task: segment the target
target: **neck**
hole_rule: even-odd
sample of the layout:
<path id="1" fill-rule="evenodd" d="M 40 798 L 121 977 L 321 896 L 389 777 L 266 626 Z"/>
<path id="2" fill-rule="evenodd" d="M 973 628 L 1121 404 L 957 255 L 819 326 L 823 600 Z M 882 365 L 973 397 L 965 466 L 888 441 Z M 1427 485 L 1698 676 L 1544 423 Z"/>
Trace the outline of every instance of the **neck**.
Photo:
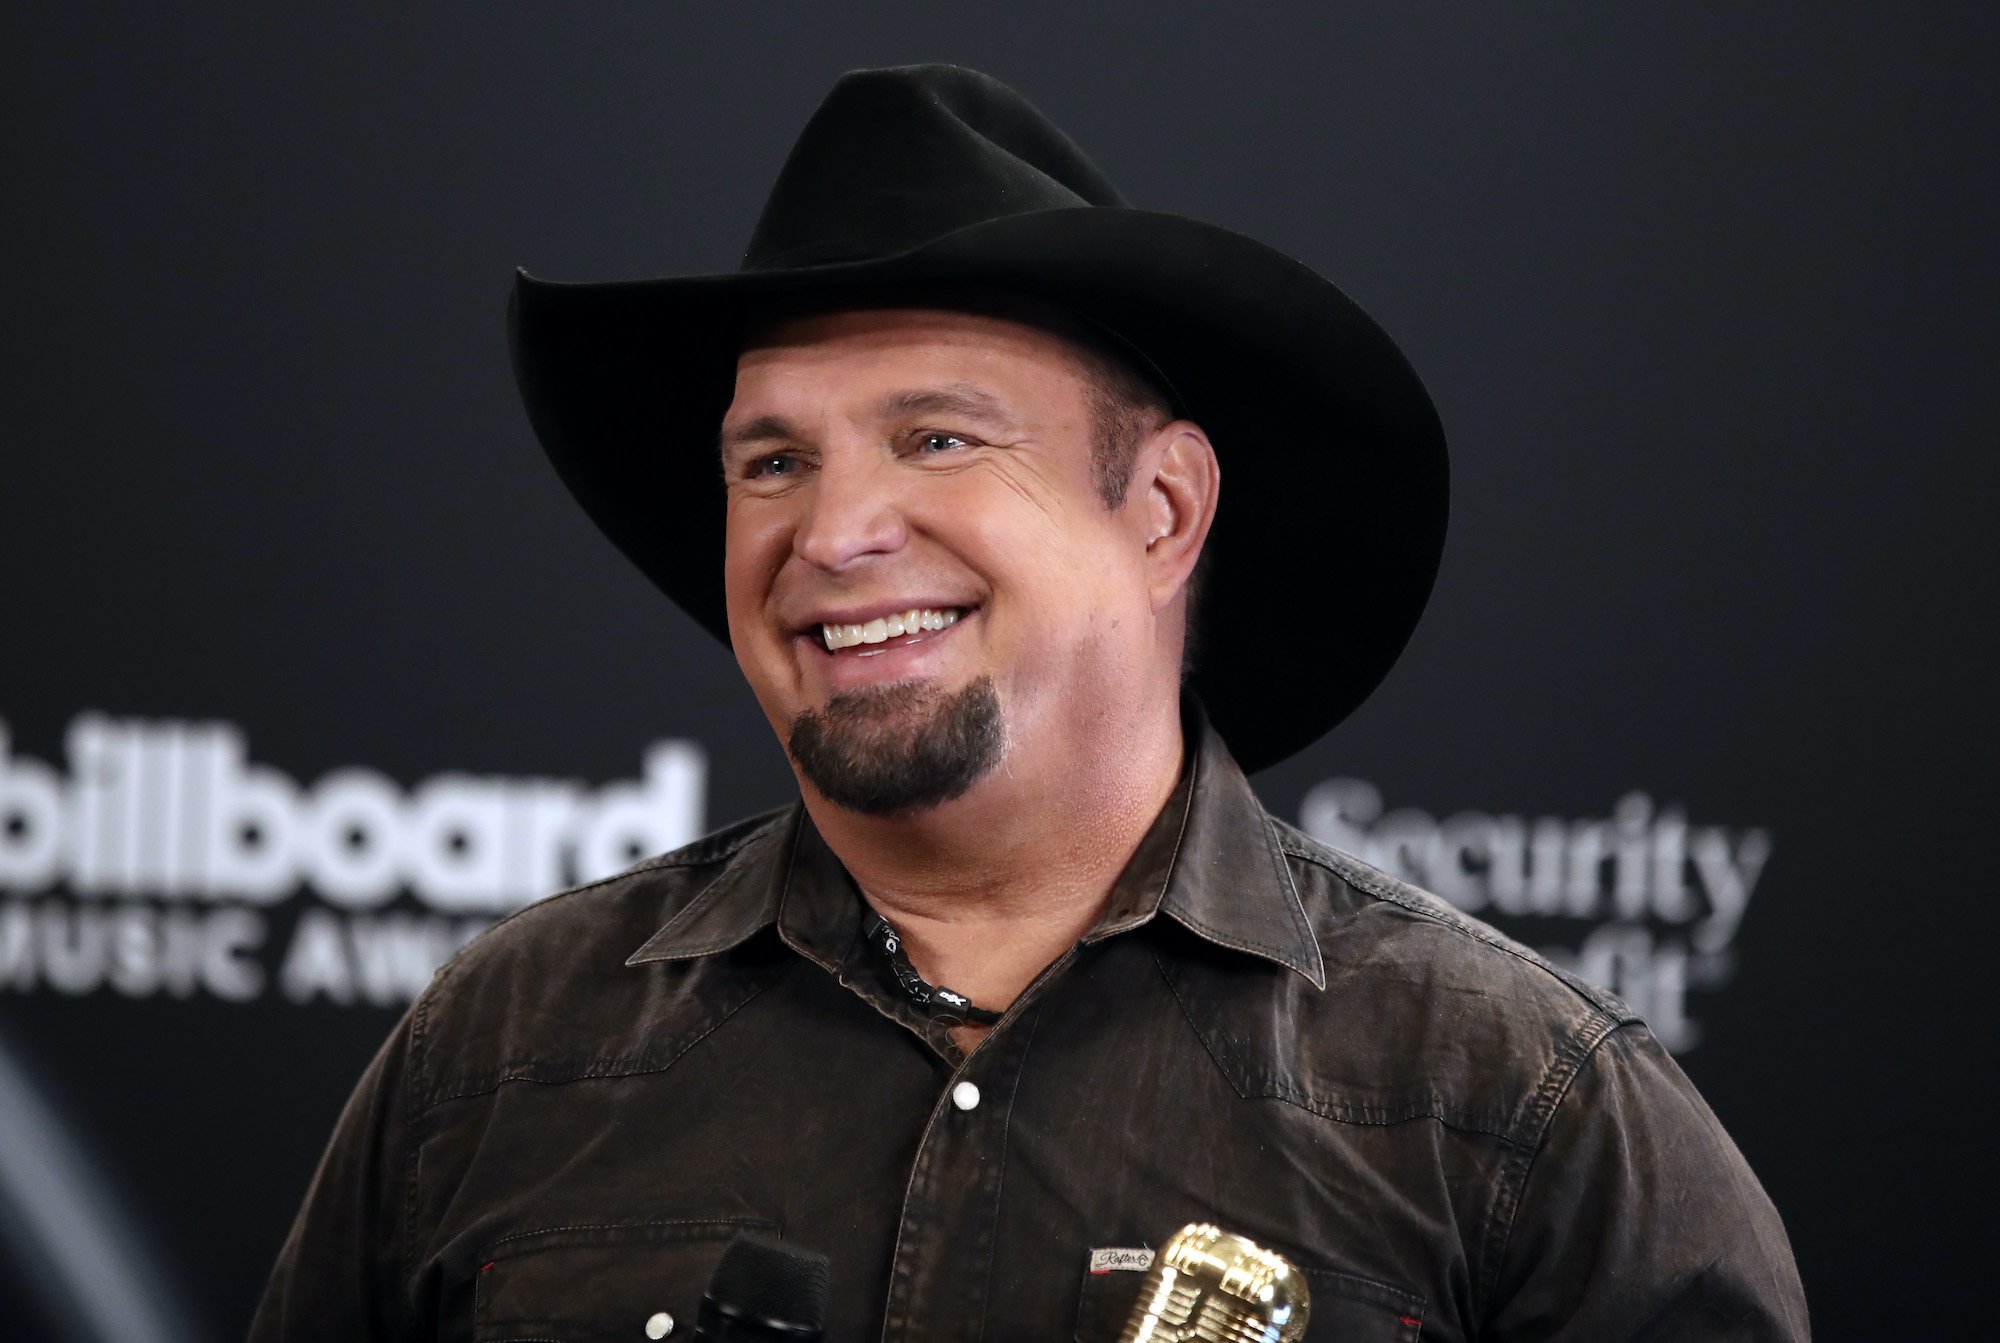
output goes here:
<path id="1" fill-rule="evenodd" d="M 1184 749 L 1178 712 L 1170 702 L 1166 712 L 1131 725 L 1131 731 L 1090 734 L 1097 746 L 1087 755 L 1057 751 L 1046 769 L 1027 769 L 1012 750 L 998 769 L 961 798 L 911 817 L 875 818 L 837 808 L 805 786 L 804 798 L 815 825 L 875 909 L 897 927 L 919 974 L 970 997 L 977 1006 L 1003 1011 L 1040 972 L 1075 944 L 1096 922 L 1120 873 L 1174 790 L 1181 773 Z"/>

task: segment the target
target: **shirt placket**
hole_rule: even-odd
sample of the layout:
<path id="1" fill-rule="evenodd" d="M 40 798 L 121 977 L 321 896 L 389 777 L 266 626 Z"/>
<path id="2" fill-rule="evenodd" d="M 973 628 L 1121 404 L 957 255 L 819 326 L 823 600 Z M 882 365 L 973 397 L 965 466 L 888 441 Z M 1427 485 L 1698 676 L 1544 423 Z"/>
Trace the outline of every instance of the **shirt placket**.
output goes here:
<path id="1" fill-rule="evenodd" d="M 984 1336 L 996 1235 L 1003 1193 L 1009 1121 L 1041 1007 L 1035 1003 L 1002 1023 L 984 1043 L 951 1074 L 930 1115 L 908 1181 L 891 1266 L 883 1333 L 884 1343 L 969 1343 Z"/>

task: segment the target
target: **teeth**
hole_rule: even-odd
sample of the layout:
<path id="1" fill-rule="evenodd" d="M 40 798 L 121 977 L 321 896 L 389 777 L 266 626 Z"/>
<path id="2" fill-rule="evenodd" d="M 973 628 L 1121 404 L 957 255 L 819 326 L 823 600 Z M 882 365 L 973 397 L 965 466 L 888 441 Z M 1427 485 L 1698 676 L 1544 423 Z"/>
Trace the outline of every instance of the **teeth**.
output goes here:
<path id="1" fill-rule="evenodd" d="M 964 613 L 959 609 L 914 608 L 907 611 L 893 614 L 861 624 L 822 624 L 822 639 L 829 652 L 862 644 L 879 644 L 890 638 L 913 633 L 942 630 L 956 623 Z"/>

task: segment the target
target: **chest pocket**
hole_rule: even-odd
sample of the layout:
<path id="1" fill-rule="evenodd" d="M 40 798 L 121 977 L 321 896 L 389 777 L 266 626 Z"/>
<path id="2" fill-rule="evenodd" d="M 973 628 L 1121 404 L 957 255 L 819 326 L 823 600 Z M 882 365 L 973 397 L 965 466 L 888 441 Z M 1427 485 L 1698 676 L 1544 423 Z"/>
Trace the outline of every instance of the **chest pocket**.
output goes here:
<path id="1" fill-rule="evenodd" d="M 570 1227 L 513 1236 L 489 1248 L 478 1271 L 474 1297 L 473 1339 L 478 1343 L 630 1343 L 650 1338 L 690 1339 L 702 1295 L 727 1243 L 741 1231 L 776 1231 L 771 1222 L 726 1219 Z"/>
<path id="2" fill-rule="evenodd" d="M 1305 1270 L 1311 1294 L 1311 1309 L 1304 1343 L 1416 1343 L 1421 1333 L 1424 1299 L 1370 1280 L 1333 1271 Z M 1078 1343 L 1116 1343 L 1148 1274 L 1135 1270 L 1083 1275 L 1075 1337 Z"/>

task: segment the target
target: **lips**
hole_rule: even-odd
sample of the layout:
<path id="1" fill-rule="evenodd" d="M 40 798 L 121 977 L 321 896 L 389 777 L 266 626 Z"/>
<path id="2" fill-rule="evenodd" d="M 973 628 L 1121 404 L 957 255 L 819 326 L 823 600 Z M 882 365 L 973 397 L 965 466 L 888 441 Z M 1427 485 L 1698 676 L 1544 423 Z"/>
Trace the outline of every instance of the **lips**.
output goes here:
<path id="1" fill-rule="evenodd" d="M 965 613 L 966 607 L 917 607 L 876 617 L 857 623 L 823 622 L 818 625 L 820 637 L 828 653 L 866 645 L 877 645 L 902 636 L 944 630 L 956 623 Z"/>

